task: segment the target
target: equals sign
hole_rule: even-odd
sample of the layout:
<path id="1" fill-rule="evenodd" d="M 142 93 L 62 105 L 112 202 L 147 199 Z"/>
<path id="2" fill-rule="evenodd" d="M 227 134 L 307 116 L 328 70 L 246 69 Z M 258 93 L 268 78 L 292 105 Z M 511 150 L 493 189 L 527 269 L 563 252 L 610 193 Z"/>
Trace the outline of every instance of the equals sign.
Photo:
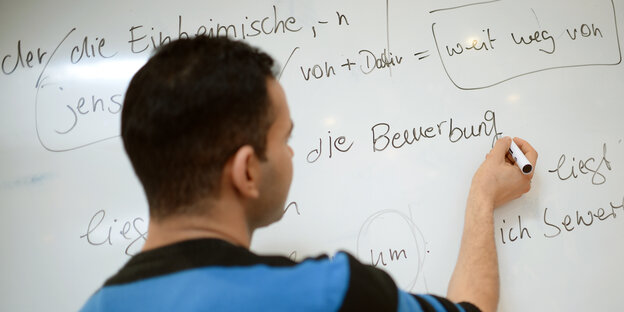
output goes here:
<path id="1" fill-rule="evenodd" d="M 425 51 L 419 52 L 414 54 L 414 56 L 417 56 L 419 61 L 420 60 L 421 60 L 428 57 L 429 56 L 431 55 L 427 54 L 429 51 L 427 50 Z"/>

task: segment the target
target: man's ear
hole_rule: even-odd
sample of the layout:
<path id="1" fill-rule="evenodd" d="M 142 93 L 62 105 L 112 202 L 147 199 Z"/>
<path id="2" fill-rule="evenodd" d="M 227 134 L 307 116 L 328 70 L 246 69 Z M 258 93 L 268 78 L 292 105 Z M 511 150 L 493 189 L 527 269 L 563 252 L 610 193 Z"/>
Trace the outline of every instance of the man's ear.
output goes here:
<path id="1" fill-rule="evenodd" d="M 250 145 L 245 145 L 237 150 L 232 159 L 232 182 L 236 190 L 245 197 L 254 198 L 259 198 L 260 163 L 254 150 Z"/>

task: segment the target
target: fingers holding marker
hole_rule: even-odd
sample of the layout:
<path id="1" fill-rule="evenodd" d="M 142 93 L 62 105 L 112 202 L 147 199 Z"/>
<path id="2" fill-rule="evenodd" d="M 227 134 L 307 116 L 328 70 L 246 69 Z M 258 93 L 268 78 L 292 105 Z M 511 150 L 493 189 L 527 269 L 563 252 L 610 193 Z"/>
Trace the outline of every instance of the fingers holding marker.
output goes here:
<path id="1" fill-rule="evenodd" d="M 516 145 L 509 136 L 499 139 L 490 151 L 485 160 L 474 175 L 470 193 L 475 196 L 479 196 L 492 203 L 492 208 L 498 207 L 510 201 L 519 197 L 530 190 L 530 183 L 533 176 L 533 165 L 537 155 L 535 151 L 526 141 L 522 140 L 517 141 L 525 150 L 533 162 L 531 164 L 527 159 L 525 163 L 531 166 L 531 171 L 523 174 L 521 165 L 517 167 L 520 163 L 509 159 L 512 145 Z M 516 158 L 520 155 L 526 159 L 521 148 L 517 145 L 515 153 Z"/>
<path id="2" fill-rule="evenodd" d="M 498 140 L 497 140 L 495 145 L 490 152 L 490 155 L 494 156 L 497 159 L 504 160 L 511 144 L 511 138 L 509 137 L 504 137 Z"/>

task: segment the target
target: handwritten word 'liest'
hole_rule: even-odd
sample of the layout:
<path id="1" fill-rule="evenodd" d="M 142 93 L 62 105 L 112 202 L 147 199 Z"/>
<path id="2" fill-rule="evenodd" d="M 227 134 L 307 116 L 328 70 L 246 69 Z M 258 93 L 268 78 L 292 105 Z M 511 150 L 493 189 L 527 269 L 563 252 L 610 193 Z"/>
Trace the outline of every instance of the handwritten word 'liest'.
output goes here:
<path id="1" fill-rule="evenodd" d="M 79 237 L 82 239 L 86 239 L 87 243 L 94 246 L 100 246 L 106 244 L 113 246 L 113 237 L 122 239 L 128 243 L 125 249 L 125 254 L 131 256 L 137 253 L 141 247 L 140 243 L 144 242 L 147 238 L 147 230 L 143 230 L 145 227 L 145 220 L 140 217 L 136 217 L 130 220 L 123 222 L 118 222 L 118 219 L 106 219 L 106 214 L 105 210 L 99 210 L 94 214 L 90 220 L 85 233 Z"/>
<path id="2" fill-rule="evenodd" d="M 604 168 L 607 168 L 604 170 L 612 170 L 611 163 L 607 158 L 607 146 L 604 142 L 602 151 L 602 155 L 597 161 L 595 157 L 589 157 L 585 159 L 580 159 L 577 161 L 575 157 L 572 157 L 572 161 L 568 163 L 568 159 L 564 153 L 560 157 L 556 168 L 547 171 L 550 173 L 556 174 L 557 178 L 562 181 L 565 181 L 571 178 L 576 180 L 581 175 L 591 175 L 591 183 L 594 185 L 599 185 L 604 184 L 607 180 L 605 175 L 600 171 Z"/>

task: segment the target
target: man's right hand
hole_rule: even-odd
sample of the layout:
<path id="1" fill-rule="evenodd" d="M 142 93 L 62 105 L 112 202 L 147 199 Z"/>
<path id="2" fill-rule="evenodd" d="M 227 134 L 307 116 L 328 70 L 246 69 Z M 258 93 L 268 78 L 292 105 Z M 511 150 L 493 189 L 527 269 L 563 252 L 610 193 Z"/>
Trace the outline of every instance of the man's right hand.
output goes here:
<path id="1" fill-rule="evenodd" d="M 482 310 L 487 312 L 496 310 L 499 298 L 499 276 L 498 263 L 494 238 L 494 209 L 516 198 L 529 191 L 533 174 L 525 175 L 520 170 L 507 156 L 511 140 L 508 136 L 497 141 L 494 147 L 474 175 L 467 202 L 463 236 L 457 263 L 447 293 L 448 298 L 456 302 L 466 301 L 474 304 Z M 537 157 L 537 153 L 530 144 L 523 140 L 516 138 L 515 142 L 535 168 Z"/>
<path id="2" fill-rule="evenodd" d="M 470 192 L 470 196 L 476 196 L 489 203 L 494 208 L 498 207 L 510 201 L 519 197 L 530 190 L 531 180 L 533 176 L 533 172 L 525 176 L 518 167 L 512 162 L 508 156 L 508 151 L 511 144 L 511 138 L 505 137 L 498 140 L 490 152 L 473 177 Z M 514 138 L 515 142 L 535 168 L 538 155 L 534 148 L 526 141 L 519 138 Z"/>

